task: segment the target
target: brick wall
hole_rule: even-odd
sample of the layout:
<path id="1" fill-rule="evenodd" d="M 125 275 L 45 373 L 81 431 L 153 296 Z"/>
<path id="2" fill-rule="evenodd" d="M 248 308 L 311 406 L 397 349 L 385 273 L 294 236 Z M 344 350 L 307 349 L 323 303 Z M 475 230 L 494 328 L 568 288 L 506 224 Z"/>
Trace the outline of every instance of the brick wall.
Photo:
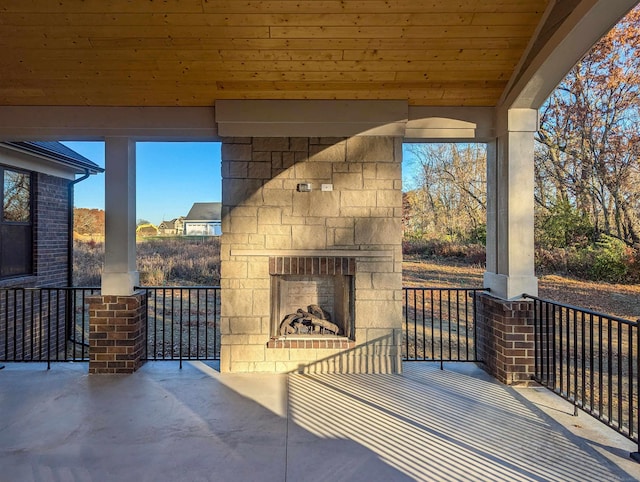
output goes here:
<path id="1" fill-rule="evenodd" d="M 35 273 L 37 277 L 36 286 L 69 286 L 70 280 L 67 279 L 68 219 L 68 190 L 69 180 L 38 173 L 35 185 L 35 193 L 36 197 L 34 219 L 34 263 Z"/>
<path id="2" fill-rule="evenodd" d="M 221 370 L 234 372 L 251 371 L 279 372 L 293 370 L 320 360 L 329 360 L 320 365 L 328 370 L 371 371 L 399 371 L 402 310 L 402 250 L 401 138 L 388 137 L 355 137 L 351 138 L 259 138 L 225 139 L 222 146 L 223 216 L 221 255 L 222 314 L 221 319 Z M 355 347 L 347 349 L 301 348 L 267 348 L 271 332 L 269 256 L 348 256 L 356 259 L 355 292 Z M 299 183 L 312 183 L 312 192 L 297 192 Z M 321 191 L 321 184 L 332 184 L 333 191 Z"/>
<path id="3" fill-rule="evenodd" d="M 147 297 L 143 291 L 130 296 L 119 296 L 109 295 L 88 297 L 90 322 L 89 345 L 89 374 L 109 374 L 132 373 L 142 366 L 146 341 L 146 329 Z"/>
<path id="4" fill-rule="evenodd" d="M 64 351 L 66 336 L 65 303 L 65 293 L 50 295 L 46 292 L 42 298 L 29 292 L 14 291 L 15 287 L 63 287 L 69 285 L 67 266 L 68 232 L 68 190 L 69 180 L 35 172 L 32 186 L 34 202 L 33 223 L 33 247 L 34 275 L 0 281 L 0 360 L 22 360 L 65 359 Z"/>
<path id="5" fill-rule="evenodd" d="M 503 301 L 486 294 L 478 294 L 477 342 L 478 350 L 478 359 L 484 362 L 484 366 L 487 371 L 503 383 L 510 384 L 526 382 L 533 378 L 535 366 L 535 353 L 533 307 L 532 301 Z"/>

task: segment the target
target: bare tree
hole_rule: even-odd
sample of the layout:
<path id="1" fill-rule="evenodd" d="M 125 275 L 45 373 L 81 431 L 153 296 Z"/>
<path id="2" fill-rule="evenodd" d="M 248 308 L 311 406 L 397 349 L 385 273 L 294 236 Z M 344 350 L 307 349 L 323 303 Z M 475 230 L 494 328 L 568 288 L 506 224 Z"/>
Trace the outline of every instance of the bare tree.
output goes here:
<path id="1" fill-rule="evenodd" d="M 424 237 L 426 232 L 433 237 L 462 240 L 466 240 L 481 226 L 486 223 L 486 147 L 480 144 L 415 144 L 408 147 L 409 153 L 418 164 L 416 185 L 420 186 L 405 197 L 411 211 L 409 226 L 410 231 Z"/>

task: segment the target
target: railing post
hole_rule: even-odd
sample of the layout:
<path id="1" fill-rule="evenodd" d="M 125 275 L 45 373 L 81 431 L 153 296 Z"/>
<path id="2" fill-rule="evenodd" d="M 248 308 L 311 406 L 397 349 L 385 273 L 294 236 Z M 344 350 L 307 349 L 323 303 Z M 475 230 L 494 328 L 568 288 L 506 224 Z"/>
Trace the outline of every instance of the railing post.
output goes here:
<path id="1" fill-rule="evenodd" d="M 630 457 L 637 462 L 640 463 L 640 319 L 635 323 L 636 335 L 636 390 L 639 394 L 636 409 L 637 418 L 636 416 L 637 429 L 636 436 L 638 440 L 637 451 L 630 453 Z M 630 356 L 633 356 L 633 347 L 630 347 Z M 629 403 L 633 403 L 632 398 Z"/>

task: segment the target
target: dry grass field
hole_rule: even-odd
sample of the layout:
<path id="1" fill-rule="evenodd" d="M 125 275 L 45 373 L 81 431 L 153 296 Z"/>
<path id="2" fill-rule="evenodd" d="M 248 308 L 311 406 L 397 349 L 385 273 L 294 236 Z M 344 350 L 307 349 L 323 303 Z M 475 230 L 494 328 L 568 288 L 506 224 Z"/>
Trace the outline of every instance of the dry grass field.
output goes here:
<path id="1" fill-rule="evenodd" d="M 539 278 L 539 297 L 628 319 L 634 321 L 640 318 L 640 285 L 629 285 L 601 283 L 580 280 L 554 275 L 546 275 Z M 403 273 L 404 285 L 412 287 L 424 286 L 443 287 L 482 287 L 482 281 L 483 267 L 466 265 L 448 259 L 444 260 L 423 259 L 415 257 L 405 257 Z"/>

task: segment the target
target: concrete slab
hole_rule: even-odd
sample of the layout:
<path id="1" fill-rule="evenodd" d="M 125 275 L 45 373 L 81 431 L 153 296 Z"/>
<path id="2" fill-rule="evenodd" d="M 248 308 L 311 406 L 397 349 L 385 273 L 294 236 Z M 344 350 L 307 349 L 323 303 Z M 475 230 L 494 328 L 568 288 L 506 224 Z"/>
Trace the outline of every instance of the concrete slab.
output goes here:
<path id="1" fill-rule="evenodd" d="M 586 429 L 568 430 L 542 409 L 551 402 L 528 399 L 526 389 L 514 389 L 498 384 L 474 365 L 446 365 L 442 372 L 437 364 L 407 363 L 403 375 L 220 375 L 215 365 L 187 361 L 181 371 L 175 362 L 148 363 L 134 375 L 86 375 L 86 364 L 55 364 L 48 372 L 45 365 L 9 364 L 0 373 L 0 481 L 343 481 L 462 480 L 485 481 L 587 481 L 640 480 L 640 465 L 605 456 L 614 452 L 619 458 L 635 445 L 625 439 L 589 441 Z"/>

